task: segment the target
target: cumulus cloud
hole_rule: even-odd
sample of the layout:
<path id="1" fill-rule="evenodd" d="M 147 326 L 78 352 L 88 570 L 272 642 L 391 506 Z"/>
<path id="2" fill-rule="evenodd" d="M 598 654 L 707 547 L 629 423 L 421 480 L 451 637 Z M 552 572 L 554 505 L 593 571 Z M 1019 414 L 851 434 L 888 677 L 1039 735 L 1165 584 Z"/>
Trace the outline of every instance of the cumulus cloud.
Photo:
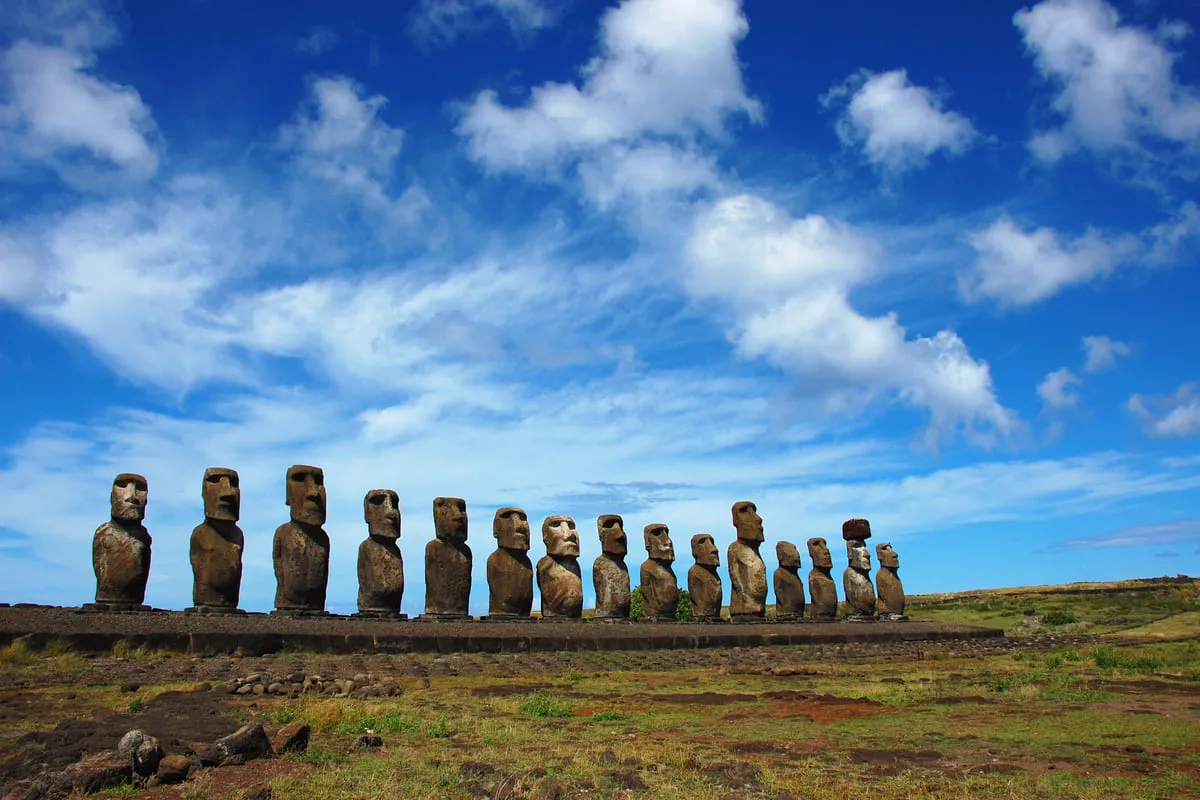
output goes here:
<path id="1" fill-rule="evenodd" d="M 560 12 L 555 4 L 544 0 L 421 0 L 414 10 L 410 22 L 410 32 L 422 41 L 440 45 L 448 44 L 465 35 L 485 30 L 493 19 L 500 19 L 516 37 L 522 38 L 554 25 Z"/>
<path id="2" fill-rule="evenodd" d="M 1149 435 L 1156 438 L 1185 438 L 1200 435 L 1200 386 L 1193 382 L 1183 384 L 1172 394 L 1161 396 L 1132 395 L 1125 406 Z"/>
<path id="3" fill-rule="evenodd" d="M 979 255 L 968 271 L 960 274 L 959 289 L 964 299 L 973 302 L 988 299 L 1003 305 L 1023 306 L 1047 299 L 1066 287 L 1088 282 L 1111 273 L 1123 259 L 1138 250 L 1137 241 L 1131 237 L 1109 238 L 1093 229 L 1071 241 L 1063 242 L 1056 230 L 1046 227 L 1027 232 L 1008 217 L 1002 217 L 986 228 L 968 235 L 968 241 Z"/>
<path id="4" fill-rule="evenodd" d="M 96 74 L 97 51 L 115 44 L 119 36 L 110 22 L 91 4 L 79 2 L 55 2 L 36 14 L 28 4 L 18 4 L 0 19 L 11 24 L 18 35 L 8 48 L 0 51 L 0 136 L 4 136 L 6 159 L 16 164 L 27 162 L 47 164 L 69 181 L 85 180 L 88 170 L 104 168 L 132 178 L 144 178 L 156 172 L 160 156 L 155 142 L 157 130 L 150 111 L 135 88 L 111 82 Z"/>
<path id="5" fill-rule="evenodd" d="M 1065 367 L 1048 373 L 1037 388 L 1037 392 L 1048 409 L 1060 409 L 1076 407 L 1079 399 L 1078 393 L 1072 388 L 1083 385 L 1082 380 Z"/>
<path id="6" fill-rule="evenodd" d="M 1084 372 L 1093 373 L 1104 371 L 1114 367 L 1118 357 L 1125 357 L 1131 354 L 1132 348 L 1126 343 L 1114 340 L 1106 336 L 1084 336 L 1082 340 L 1082 346 L 1085 353 L 1085 362 L 1082 368 Z"/>
<path id="7" fill-rule="evenodd" d="M 930 445 L 959 429 L 976 442 L 990 444 L 1014 434 L 1019 424 L 1016 415 L 997 401 L 987 363 L 972 358 L 961 338 L 951 330 L 910 338 L 894 314 L 867 318 L 849 304 L 849 290 L 867 279 L 880 257 L 877 243 L 844 224 L 816 214 L 798 219 L 760 197 L 745 195 L 723 199 L 699 215 L 688 245 L 688 291 L 695 296 L 723 298 L 732 305 L 736 318 L 730 335 L 741 353 L 750 357 L 762 357 L 818 387 L 831 407 L 854 407 L 886 393 L 932 416 L 925 442 Z"/>
<path id="8" fill-rule="evenodd" d="M 690 141 L 701 135 L 722 135 L 729 115 L 760 116 L 760 103 L 746 95 L 735 45 L 750 29 L 737 0 L 630 0 L 606 11 L 601 21 L 600 53 L 583 67 L 580 83 L 547 83 L 534 88 L 526 105 L 506 106 L 492 90 L 483 91 L 465 108 L 458 126 L 472 157 L 492 170 L 536 170 L 613 145 L 635 145 L 645 136 L 670 137 Z"/>
<path id="9" fill-rule="evenodd" d="M 1173 70 L 1178 56 L 1174 48 L 1190 31 L 1180 22 L 1162 22 L 1154 32 L 1122 23 L 1117 10 L 1103 0 L 1045 0 L 1015 13 L 1013 19 L 1040 74 L 1057 89 L 1051 106 L 1062 119 L 1061 126 L 1038 132 L 1029 143 L 1034 155 L 1045 161 L 1055 161 L 1081 148 L 1100 153 L 1136 148 L 1153 140 L 1192 147 L 1200 133 L 1200 92 L 1177 81 Z"/>
<path id="10" fill-rule="evenodd" d="M 950 155 L 960 155 L 979 137 L 970 121 L 956 112 L 944 110 L 944 99 L 927 88 L 911 83 L 904 68 L 881 73 L 864 70 L 835 85 L 822 99 L 823 105 L 842 109 L 836 124 L 837 135 L 846 146 L 861 148 L 869 163 L 896 172 L 922 167 L 933 154 L 941 150 Z"/>

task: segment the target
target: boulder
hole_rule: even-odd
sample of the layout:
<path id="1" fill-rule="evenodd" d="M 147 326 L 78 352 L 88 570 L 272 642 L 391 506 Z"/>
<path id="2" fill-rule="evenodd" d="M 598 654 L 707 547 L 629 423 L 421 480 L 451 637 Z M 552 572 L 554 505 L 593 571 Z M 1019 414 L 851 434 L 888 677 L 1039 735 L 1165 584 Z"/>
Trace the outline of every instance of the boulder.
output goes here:
<path id="1" fill-rule="evenodd" d="M 273 752 L 271 743 L 262 725 L 258 723 L 243 726 L 233 733 L 214 742 L 200 753 L 198 758 L 202 766 L 216 766 L 233 756 L 240 756 L 246 760 L 271 756 Z"/>
<path id="2" fill-rule="evenodd" d="M 128 760 L 133 774 L 143 779 L 148 778 L 156 774 L 160 762 L 164 755 L 158 740 L 143 731 L 135 729 L 126 733 L 120 740 L 117 747 L 117 754 L 121 757 Z"/>
<path id="3" fill-rule="evenodd" d="M 284 726 L 276 734 L 272 743 L 273 749 L 276 754 L 282 754 L 286 752 L 304 753 L 308 747 L 311 731 L 309 724 L 301 721 L 295 721 Z"/>

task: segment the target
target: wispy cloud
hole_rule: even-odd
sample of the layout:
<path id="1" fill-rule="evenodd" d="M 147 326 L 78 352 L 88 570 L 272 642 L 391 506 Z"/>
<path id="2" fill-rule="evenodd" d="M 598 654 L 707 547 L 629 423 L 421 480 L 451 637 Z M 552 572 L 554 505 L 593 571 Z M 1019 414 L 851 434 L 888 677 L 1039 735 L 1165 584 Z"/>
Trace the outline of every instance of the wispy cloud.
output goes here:
<path id="1" fill-rule="evenodd" d="M 1055 543 L 1051 549 L 1095 549 L 1121 547 L 1152 547 L 1200 540 L 1200 516 L 1178 520 L 1126 527 L 1106 533 L 1093 536 L 1063 540 Z"/>
<path id="2" fill-rule="evenodd" d="M 411 15 L 409 25 L 410 33 L 422 42 L 437 45 L 447 45 L 462 37 L 484 31 L 495 21 L 501 21 L 516 38 L 523 39 L 555 24 L 561 11 L 561 1 L 539 0 L 420 0 Z"/>

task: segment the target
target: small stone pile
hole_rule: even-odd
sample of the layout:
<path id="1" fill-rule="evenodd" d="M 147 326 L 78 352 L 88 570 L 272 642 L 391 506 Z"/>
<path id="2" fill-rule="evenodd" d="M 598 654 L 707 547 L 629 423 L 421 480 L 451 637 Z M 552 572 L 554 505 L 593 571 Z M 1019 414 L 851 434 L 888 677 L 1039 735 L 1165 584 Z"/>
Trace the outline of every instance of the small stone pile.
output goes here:
<path id="1" fill-rule="evenodd" d="M 350 678 L 328 678 L 318 674 L 306 674 L 302 672 L 295 672 L 285 675 L 274 675 L 266 673 L 256 673 L 240 678 L 232 679 L 214 687 L 214 691 L 222 691 L 227 694 L 248 695 L 282 695 L 294 698 L 304 694 L 354 698 L 387 697 L 397 696 L 403 693 L 403 688 L 390 679 L 383 679 L 373 674 L 357 674 Z"/>

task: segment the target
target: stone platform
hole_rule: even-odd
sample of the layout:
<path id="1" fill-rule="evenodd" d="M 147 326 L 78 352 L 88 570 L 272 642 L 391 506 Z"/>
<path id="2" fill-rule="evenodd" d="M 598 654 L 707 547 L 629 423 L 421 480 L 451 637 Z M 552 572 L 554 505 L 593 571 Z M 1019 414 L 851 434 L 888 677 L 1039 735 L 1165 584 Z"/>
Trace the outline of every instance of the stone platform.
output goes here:
<path id="1" fill-rule="evenodd" d="M 948 641 L 1003 637 L 998 629 L 914 621 L 858 623 L 825 622 L 746 624 L 733 623 L 501 622 L 358 619 L 350 617 L 293 618 L 260 614 L 213 616 L 156 610 L 142 613 L 109 613 L 57 607 L 0 608 L 0 647 L 19 639 L 35 651 L 56 640 L 85 655 L 105 655 L 120 641 L 130 646 L 207 655 L 239 653 L 248 657 L 283 651 L 330 653 L 432 653 L 688 649 L 884 642 Z"/>

